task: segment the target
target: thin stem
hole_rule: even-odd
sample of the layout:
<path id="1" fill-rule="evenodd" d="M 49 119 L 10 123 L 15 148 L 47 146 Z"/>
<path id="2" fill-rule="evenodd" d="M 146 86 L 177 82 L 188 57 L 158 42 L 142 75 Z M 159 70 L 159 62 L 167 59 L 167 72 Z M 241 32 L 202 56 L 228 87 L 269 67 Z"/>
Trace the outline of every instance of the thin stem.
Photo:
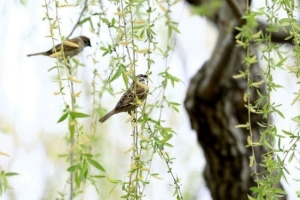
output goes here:
<path id="1" fill-rule="evenodd" d="M 125 20 L 125 16 L 122 16 L 121 18 L 123 21 L 123 28 L 125 40 L 125 42 L 128 42 L 128 36 L 127 36 L 128 34 L 126 28 L 126 24 L 127 24 Z M 132 64 L 131 53 L 130 55 L 129 49 L 127 44 L 126 43 L 125 47 L 127 51 L 129 62 L 130 60 L 130 65 Z M 123 2 L 123 0 L 120 1 L 121 7 L 121 11 L 125 13 Z M 130 9 L 132 9 L 131 7 Z M 132 39 L 133 41 L 133 38 Z"/>
<path id="2" fill-rule="evenodd" d="M 85 0 L 84 5 L 79 16 L 77 21 L 72 30 L 68 36 L 67 39 L 70 37 L 78 26 L 81 19 L 83 15 L 85 10 L 86 10 L 88 6 L 87 5 L 88 0 Z"/>
<path id="3" fill-rule="evenodd" d="M 251 85 L 250 69 L 251 65 L 249 64 L 247 64 L 246 75 L 247 73 L 247 99 L 248 117 L 248 123 L 249 132 L 251 139 L 252 142 L 254 138 L 252 129 L 251 118 L 251 110 L 250 108 L 252 107 L 251 100 L 251 98 L 250 83 Z M 252 157 L 253 164 L 254 168 L 254 172 L 256 179 L 256 180 L 260 180 L 259 179 L 257 171 L 257 164 L 255 152 L 254 145 L 251 145 Z M 249 4 L 248 0 L 247 0 L 246 7 L 246 12 L 248 15 L 250 11 Z M 247 50 L 246 55 L 247 53 L 246 57 L 249 57 L 250 55 L 250 46 L 247 46 Z M 258 183 L 257 181 L 257 184 L 259 187 Z M 246 28 L 249 29 L 249 27 Z"/>
<path id="4" fill-rule="evenodd" d="M 51 20 L 49 16 L 49 11 L 48 6 L 49 8 L 50 0 L 47 4 L 46 0 L 44 1 L 45 3 L 46 13 L 46 17 L 47 17 L 50 29 L 50 34 L 53 48 L 54 48 L 55 53 L 56 53 L 56 49 L 54 47 L 55 45 L 53 33 L 51 22 Z M 67 105 L 65 98 L 62 92 L 61 93 L 62 87 L 62 82 L 61 73 L 59 67 L 58 62 L 54 63 L 56 64 L 56 68 L 58 76 L 58 81 L 59 89 L 62 99 L 64 103 L 64 105 Z"/>
<path id="5" fill-rule="evenodd" d="M 61 59 L 65 67 L 67 73 L 69 77 L 72 77 L 72 68 L 68 59 L 67 61 L 64 53 L 63 46 L 64 45 L 61 45 L 62 59 Z M 73 81 L 68 78 L 68 83 L 70 90 L 71 106 L 71 110 L 74 111 L 75 109 L 75 105 L 74 88 Z M 70 138 L 71 142 L 70 149 L 71 149 L 70 156 L 70 166 L 73 166 L 74 164 L 74 153 L 73 149 L 75 142 L 74 137 L 70 130 Z M 70 200 L 73 200 L 74 196 L 74 174 L 72 171 L 70 174 Z M 58 12 L 58 6 L 59 2 L 57 1 L 55 2 L 56 18 L 58 26 L 59 35 L 62 39 L 62 34 L 59 21 Z M 76 125 L 74 125 L 76 131 Z"/>
<path id="6" fill-rule="evenodd" d="M 172 168 L 170 166 L 169 158 L 166 158 L 165 153 L 161 150 L 157 144 L 156 143 L 157 147 L 158 151 L 159 149 L 160 154 L 163 158 L 168 168 L 168 171 L 171 175 L 173 179 L 174 183 L 175 186 L 179 193 L 180 200 L 181 199 L 183 199 L 183 195 L 182 195 L 180 187 L 179 182 L 175 177 L 172 171 Z"/>

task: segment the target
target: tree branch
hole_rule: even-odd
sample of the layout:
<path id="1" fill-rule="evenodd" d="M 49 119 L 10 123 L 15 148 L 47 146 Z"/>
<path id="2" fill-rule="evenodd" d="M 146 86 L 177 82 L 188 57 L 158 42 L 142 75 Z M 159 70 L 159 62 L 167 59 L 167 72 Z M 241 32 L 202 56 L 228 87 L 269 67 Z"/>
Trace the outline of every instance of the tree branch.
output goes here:
<path id="1" fill-rule="evenodd" d="M 226 0 L 226 1 L 230 7 L 237 19 L 241 19 L 242 18 L 244 14 L 243 10 L 241 10 L 240 6 L 237 4 L 235 0 Z"/>
<path id="2" fill-rule="evenodd" d="M 219 82 L 220 82 L 224 72 L 227 69 L 223 66 L 226 66 L 229 60 L 230 55 L 234 46 L 235 46 L 235 41 L 233 40 L 231 35 L 229 35 L 225 38 L 219 38 L 217 43 L 218 47 L 216 47 L 212 57 L 205 65 L 211 66 L 207 69 L 207 74 L 204 79 L 202 83 L 202 87 L 199 87 L 200 91 L 198 91 L 198 94 L 202 94 L 203 98 L 207 100 L 211 99 L 215 94 L 214 91 L 216 91 L 216 86 L 219 86 Z"/>
<path id="3" fill-rule="evenodd" d="M 77 21 L 72 30 L 68 36 L 67 39 L 70 37 L 78 26 L 81 19 L 85 10 L 87 7 L 87 1 L 89 0 L 85 0 L 83 8 L 81 12 Z"/>

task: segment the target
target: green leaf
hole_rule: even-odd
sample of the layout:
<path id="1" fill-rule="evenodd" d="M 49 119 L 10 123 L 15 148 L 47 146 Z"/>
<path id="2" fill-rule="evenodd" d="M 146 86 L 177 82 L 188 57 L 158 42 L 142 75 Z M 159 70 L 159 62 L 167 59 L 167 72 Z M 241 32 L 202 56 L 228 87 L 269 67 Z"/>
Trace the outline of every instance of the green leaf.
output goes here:
<path id="1" fill-rule="evenodd" d="M 82 154 L 86 157 L 89 158 L 93 157 L 93 155 L 91 154 Z"/>
<path id="2" fill-rule="evenodd" d="M 168 134 L 166 138 L 165 139 L 166 141 L 170 140 L 173 136 L 172 134 Z"/>
<path id="3" fill-rule="evenodd" d="M 90 116 L 90 115 L 83 113 L 76 112 L 74 111 L 70 111 L 69 113 L 72 119 L 79 118 L 85 118 Z"/>
<path id="4" fill-rule="evenodd" d="M 68 154 L 59 154 L 58 157 L 68 157 L 70 155 Z"/>
<path id="5" fill-rule="evenodd" d="M 277 64 L 277 66 L 282 66 L 286 61 L 288 57 L 284 57 L 286 58 L 282 58 Z"/>
<path id="6" fill-rule="evenodd" d="M 75 127 L 73 123 L 70 122 L 72 122 L 72 118 L 70 116 L 69 120 L 69 124 L 70 138 L 71 140 L 74 136 L 75 132 Z"/>
<path id="7" fill-rule="evenodd" d="M 55 66 L 51 68 L 46 72 L 50 72 L 52 70 L 58 68 Z"/>
<path id="8" fill-rule="evenodd" d="M 169 147 L 173 147 L 174 146 L 169 143 L 164 143 L 165 146 Z"/>
<path id="9" fill-rule="evenodd" d="M 109 81 L 109 82 L 113 82 L 115 80 L 124 72 L 125 72 L 125 66 L 124 65 L 120 65 L 117 70 L 115 74 L 113 76 Z"/>
<path id="10" fill-rule="evenodd" d="M 126 87 L 126 89 L 128 89 L 129 79 L 128 81 L 128 76 L 123 73 L 122 72 L 122 77 L 125 85 Z"/>
<path id="11" fill-rule="evenodd" d="M 289 158 L 288 162 L 290 163 L 293 159 L 294 158 L 294 154 L 293 152 Z"/>
<path id="12" fill-rule="evenodd" d="M 70 112 L 67 112 L 63 114 L 60 118 L 57 123 L 59 123 L 63 121 L 68 117 L 69 113 Z"/>
<path id="13" fill-rule="evenodd" d="M 171 26 L 171 27 L 175 32 L 180 33 L 179 29 L 175 26 Z"/>
<path id="14" fill-rule="evenodd" d="M 140 29 L 145 27 L 145 25 L 137 25 L 133 26 L 133 29 Z"/>
<path id="15" fill-rule="evenodd" d="M 278 116 L 280 116 L 285 119 L 285 118 L 282 112 L 281 112 L 274 107 L 273 106 L 273 110 L 278 114 L 280 115 Z"/>
<path id="16" fill-rule="evenodd" d="M 92 165 L 98 169 L 104 172 L 105 172 L 105 169 L 96 161 L 92 159 L 88 158 L 87 157 L 87 161 Z"/>
<path id="17" fill-rule="evenodd" d="M 108 177 L 107 177 L 109 182 L 112 183 L 122 183 L 122 181 L 120 180 L 112 179 Z"/>
<path id="18" fill-rule="evenodd" d="M 79 166 L 78 165 L 74 165 L 70 167 L 66 170 L 69 172 L 73 172 L 79 168 Z"/>
<path id="19" fill-rule="evenodd" d="M 112 52 L 111 51 L 110 48 L 109 50 L 110 46 L 107 48 L 103 46 L 99 48 L 101 49 L 100 50 L 104 51 L 105 52 L 101 55 L 104 56 L 108 54 Z"/>
<path id="20" fill-rule="evenodd" d="M 81 179 L 81 178 L 78 173 L 75 173 L 74 180 L 75 182 L 77 187 L 79 188 L 80 187 Z"/>
<path id="21" fill-rule="evenodd" d="M 109 25 L 109 23 L 108 19 L 104 18 L 101 18 L 102 22 L 103 22 L 108 25 Z"/>
<path id="22" fill-rule="evenodd" d="M 176 111 L 177 112 L 179 112 L 179 109 L 177 107 L 173 106 L 172 105 L 172 109 Z"/>
<path id="23" fill-rule="evenodd" d="M 85 23 L 86 22 L 91 20 L 91 17 L 88 17 L 82 20 L 78 23 L 80 25 Z"/>
<path id="24" fill-rule="evenodd" d="M 283 133 L 290 136 L 294 136 L 293 135 L 292 133 L 288 131 L 282 130 Z"/>
<path id="25" fill-rule="evenodd" d="M 282 176 L 283 172 L 281 169 L 278 174 L 277 172 L 277 174 L 275 178 L 274 183 L 276 186 L 279 182 Z"/>
<path id="26" fill-rule="evenodd" d="M 107 176 L 101 175 L 94 175 L 91 177 L 98 178 L 105 178 Z"/>
<path id="27" fill-rule="evenodd" d="M 289 26 L 290 24 L 289 19 L 287 18 L 283 18 L 279 20 L 280 25 L 283 26 Z"/>
<path id="28" fill-rule="evenodd" d="M 9 172 L 4 174 L 6 175 L 4 176 L 11 176 L 20 175 L 17 173 L 13 172 Z"/>
<path id="29" fill-rule="evenodd" d="M 292 23 L 293 28 L 294 26 L 299 32 L 300 30 L 300 25 L 299 27 L 298 22 L 293 22 L 295 23 Z"/>

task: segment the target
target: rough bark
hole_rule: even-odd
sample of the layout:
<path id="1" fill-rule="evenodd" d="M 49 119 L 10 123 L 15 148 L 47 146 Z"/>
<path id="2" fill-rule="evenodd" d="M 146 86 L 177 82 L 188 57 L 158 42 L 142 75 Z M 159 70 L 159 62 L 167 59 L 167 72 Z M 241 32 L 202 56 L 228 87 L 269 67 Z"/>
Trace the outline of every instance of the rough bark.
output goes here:
<path id="1" fill-rule="evenodd" d="M 252 176 L 253 168 L 249 167 L 249 158 L 252 154 L 251 148 L 246 148 L 249 131 L 245 129 L 238 129 L 234 127 L 239 124 L 245 124 L 248 120 L 248 114 L 243 97 L 247 90 L 247 84 L 245 79 L 232 79 L 233 75 L 239 74 L 239 70 L 245 70 L 246 66 L 241 63 L 246 54 L 245 50 L 235 44 L 235 31 L 234 26 L 244 23 L 240 18 L 241 12 L 246 6 L 239 2 L 239 7 L 236 7 L 234 0 L 226 0 L 216 15 L 215 22 L 219 29 L 219 35 L 217 43 L 211 58 L 205 63 L 191 80 L 185 102 L 185 106 L 190 118 L 192 128 L 196 130 L 198 141 L 202 147 L 207 161 L 204 173 L 205 179 L 208 187 L 214 200 L 244 200 L 248 199 L 247 194 L 251 194 L 249 188 L 255 186 L 255 176 Z M 262 116 L 258 115 L 252 114 L 251 121 L 254 142 L 259 140 L 261 128 L 256 124 L 263 121 Z M 262 79 L 260 69 L 258 65 L 255 65 L 250 68 L 250 74 L 254 81 L 259 81 Z M 255 147 L 255 153 L 257 162 L 262 163 L 261 156 L 267 151 L 262 147 Z M 253 88 L 251 94 L 251 101 L 253 105 L 258 96 L 256 92 Z M 257 165 L 258 172 L 262 172 L 265 169 Z M 259 89 L 263 94 L 264 85 Z M 251 53 L 256 54 L 253 48 Z"/>

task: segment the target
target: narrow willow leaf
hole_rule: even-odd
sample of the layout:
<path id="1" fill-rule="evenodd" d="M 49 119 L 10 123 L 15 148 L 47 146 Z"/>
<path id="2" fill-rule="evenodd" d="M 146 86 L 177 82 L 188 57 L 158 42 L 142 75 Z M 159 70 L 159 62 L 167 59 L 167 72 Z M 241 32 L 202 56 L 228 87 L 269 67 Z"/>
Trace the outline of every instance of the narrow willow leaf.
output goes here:
<path id="1" fill-rule="evenodd" d="M 276 186 L 279 182 L 282 176 L 283 172 L 284 171 L 280 170 L 279 173 L 278 172 L 274 181 L 274 183 Z"/>
<path id="2" fill-rule="evenodd" d="M 118 44 L 121 45 L 127 45 L 131 43 L 131 41 L 119 41 Z"/>
<path id="3" fill-rule="evenodd" d="M 262 32 L 261 29 L 260 31 L 253 35 L 252 38 L 255 39 L 260 37 Z"/>
<path id="4" fill-rule="evenodd" d="M 70 111 L 69 113 L 72 119 L 79 118 L 86 118 L 90 116 L 90 115 L 83 113 L 76 112 L 74 111 Z"/>
<path id="5" fill-rule="evenodd" d="M 243 41 L 237 40 L 236 39 L 236 43 L 240 45 L 240 46 L 244 46 L 246 44 L 242 42 Z"/>
<path id="6" fill-rule="evenodd" d="M 78 165 L 74 165 L 70 167 L 66 170 L 69 172 L 73 172 L 80 167 Z"/>
<path id="7" fill-rule="evenodd" d="M 288 131 L 282 130 L 283 133 L 290 136 L 294 136 L 293 135 L 292 133 Z"/>
<path id="8" fill-rule="evenodd" d="M 294 158 L 294 154 L 293 152 L 289 158 L 288 162 L 290 163 L 293 159 Z"/>
<path id="9" fill-rule="evenodd" d="M 86 22 L 91 20 L 91 17 L 88 17 L 82 20 L 78 23 L 80 25 L 85 23 Z"/>
<path id="10" fill-rule="evenodd" d="M 79 97 L 82 92 L 83 91 L 80 91 L 76 93 L 72 95 L 72 96 L 76 98 L 77 97 Z"/>
<path id="11" fill-rule="evenodd" d="M 290 70 L 290 71 L 295 73 L 296 72 L 297 72 L 296 68 L 294 68 L 288 65 L 286 65 L 286 68 Z"/>
<path id="12" fill-rule="evenodd" d="M 113 82 L 115 80 L 124 72 L 125 72 L 123 67 L 121 65 L 117 70 L 116 72 L 109 81 L 109 82 Z"/>
<path id="13" fill-rule="evenodd" d="M 121 17 L 125 17 L 126 15 L 126 13 L 124 12 L 116 12 L 113 14 L 120 16 Z"/>
<path id="14" fill-rule="evenodd" d="M 138 136 L 143 140 L 149 142 L 150 142 L 150 139 L 143 135 L 139 134 Z"/>
<path id="15" fill-rule="evenodd" d="M 135 51 L 138 53 L 143 53 L 141 54 L 148 52 L 149 50 L 149 48 L 144 48 L 146 49 L 139 49 Z"/>
<path id="16" fill-rule="evenodd" d="M 254 82 L 251 84 L 253 87 L 257 87 L 263 84 L 264 82 L 264 80 L 262 80 L 258 82 Z"/>
<path id="17" fill-rule="evenodd" d="M 152 177 L 156 178 L 157 179 L 162 180 L 164 179 L 157 174 L 153 174 Z"/>
<path id="18" fill-rule="evenodd" d="M 73 77 L 69 75 L 68 74 L 68 79 L 73 82 L 77 83 L 81 83 L 81 80 L 76 79 Z"/>
<path id="19" fill-rule="evenodd" d="M 109 182 L 112 183 L 122 183 L 122 181 L 120 180 L 110 179 L 112 178 L 107 177 Z"/>
<path id="20" fill-rule="evenodd" d="M 0 155 L 6 156 L 9 157 L 9 154 L 8 154 L 4 152 L 0 151 Z"/>
<path id="21" fill-rule="evenodd" d="M 123 153 L 125 154 L 132 151 L 134 148 L 134 146 L 131 147 L 127 150 Z"/>
<path id="22" fill-rule="evenodd" d="M 137 25 L 133 26 L 133 29 L 140 29 L 145 27 L 145 25 Z"/>
<path id="23" fill-rule="evenodd" d="M 240 125 L 236 125 L 235 128 L 248 128 L 248 125 L 246 124 L 238 124 Z"/>
<path id="24" fill-rule="evenodd" d="M 240 74 L 232 76 L 234 79 L 238 79 L 246 77 L 245 76 L 245 74 Z"/>
<path id="25" fill-rule="evenodd" d="M 67 112 L 63 114 L 60 118 L 57 123 L 59 123 L 63 121 L 68 117 L 69 113 L 70 112 Z"/>
<path id="26" fill-rule="evenodd" d="M 165 146 L 169 147 L 173 147 L 174 146 L 169 143 L 164 143 Z"/>
<path id="27" fill-rule="evenodd" d="M 254 56 L 248 61 L 250 65 L 251 64 L 257 63 L 257 59 L 256 56 Z"/>
<path id="28" fill-rule="evenodd" d="M 87 157 L 87 161 L 92 165 L 98 169 L 104 172 L 105 172 L 105 169 L 96 161 L 92 159 L 88 158 Z"/>
<path id="29" fill-rule="evenodd" d="M 89 158 L 93 157 L 93 155 L 91 154 L 82 154 L 86 157 Z"/>
<path id="30" fill-rule="evenodd" d="M 50 72 L 52 70 L 57 68 L 57 66 L 55 66 L 51 68 L 47 71 Z"/>
<path id="31" fill-rule="evenodd" d="M 289 19 L 287 18 L 283 18 L 279 20 L 280 25 L 283 26 L 289 26 L 290 24 Z"/>
<path id="32" fill-rule="evenodd" d="M 17 173 L 13 172 L 9 172 L 4 174 L 6 175 L 4 176 L 11 176 L 20 175 Z"/>
<path id="33" fill-rule="evenodd" d="M 94 175 L 91 177 L 98 178 L 105 178 L 107 176 L 101 175 Z"/>

